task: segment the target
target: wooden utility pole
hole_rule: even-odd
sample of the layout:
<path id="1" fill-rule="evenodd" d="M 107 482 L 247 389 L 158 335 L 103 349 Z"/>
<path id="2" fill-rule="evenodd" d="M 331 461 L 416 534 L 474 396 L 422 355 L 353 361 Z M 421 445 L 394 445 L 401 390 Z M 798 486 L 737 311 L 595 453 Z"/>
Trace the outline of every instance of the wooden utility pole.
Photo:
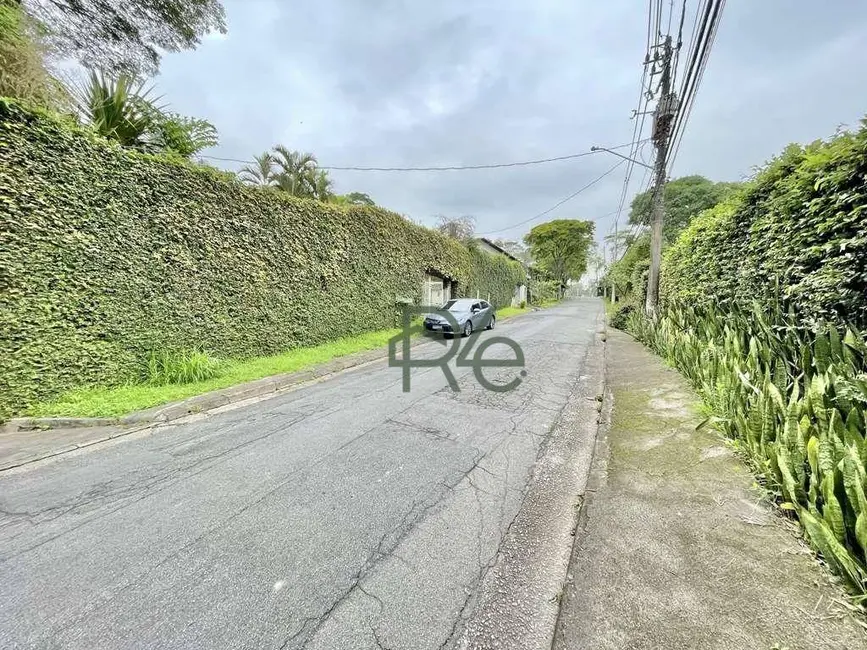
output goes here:
<path id="1" fill-rule="evenodd" d="M 664 202 L 663 198 L 666 175 L 666 166 L 671 127 L 677 108 L 677 99 L 671 88 L 672 38 L 668 36 L 662 46 L 660 93 L 660 98 L 655 109 L 652 137 L 656 151 L 651 213 L 651 243 L 650 248 L 651 256 L 646 297 L 646 312 L 648 316 L 654 315 L 658 305 L 664 211 Z"/>

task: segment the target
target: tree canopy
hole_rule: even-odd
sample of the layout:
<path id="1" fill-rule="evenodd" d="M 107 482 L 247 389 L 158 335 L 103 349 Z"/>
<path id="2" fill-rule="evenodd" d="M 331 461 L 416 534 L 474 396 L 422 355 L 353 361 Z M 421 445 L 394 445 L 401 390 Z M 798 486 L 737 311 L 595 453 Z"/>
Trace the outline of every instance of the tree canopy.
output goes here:
<path id="1" fill-rule="evenodd" d="M 220 0 L 9 0 L 23 5 L 28 13 L 41 23 L 58 53 L 75 58 L 87 67 L 148 75 L 155 73 L 159 67 L 160 51 L 176 52 L 197 47 L 203 36 L 213 31 L 226 33 L 225 14 Z"/>
<path id="2" fill-rule="evenodd" d="M 666 241 L 672 242 L 679 232 L 685 228 L 695 216 L 707 209 L 712 208 L 742 185 L 738 183 L 714 182 L 700 175 L 693 175 L 675 179 L 666 183 L 664 190 L 664 218 L 663 235 Z M 649 190 L 636 195 L 632 202 L 629 220 L 632 225 L 649 225 L 653 191 Z"/>
<path id="3" fill-rule="evenodd" d="M 448 217 L 444 215 L 438 215 L 436 228 L 443 234 L 452 238 L 464 241 L 472 238 L 475 232 L 475 218 L 471 216 L 452 217 Z"/>
<path id="4" fill-rule="evenodd" d="M 355 191 L 342 195 L 337 195 L 335 198 L 335 202 L 348 205 L 359 205 L 372 207 L 376 205 L 369 195 L 365 193 Z"/>
<path id="5" fill-rule="evenodd" d="M 594 223 L 589 221 L 570 219 L 559 219 L 535 226 L 525 238 L 531 254 L 536 263 L 564 286 L 569 279 L 578 280 L 586 270 L 590 250 L 593 245 Z"/>

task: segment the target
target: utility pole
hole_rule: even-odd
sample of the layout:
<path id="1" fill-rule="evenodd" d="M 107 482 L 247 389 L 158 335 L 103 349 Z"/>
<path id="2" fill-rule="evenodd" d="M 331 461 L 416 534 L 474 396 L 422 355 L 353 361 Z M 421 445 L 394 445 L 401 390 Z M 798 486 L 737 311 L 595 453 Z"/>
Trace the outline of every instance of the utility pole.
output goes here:
<path id="1" fill-rule="evenodd" d="M 614 243 L 613 252 L 612 269 L 618 258 L 618 222 L 619 214 L 617 219 L 615 217 L 614 228 Z M 613 275 L 611 278 L 611 302 L 616 303 L 616 287 Z"/>
<path id="2" fill-rule="evenodd" d="M 660 97 L 654 113 L 652 140 L 656 149 L 656 157 L 654 169 L 654 182 L 651 212 L 651 243 L 650 248 L 651 256 L 645 307 L 648 316 L 654 315 L 658 304 L 664 210 L 663 196 L 666 177 L 666 163 L 672 122 L 677 109 L 677 98 L 671 90 L 671 78 L 672 38 L 667 36 L 662 46 L 660 91 Z"/>

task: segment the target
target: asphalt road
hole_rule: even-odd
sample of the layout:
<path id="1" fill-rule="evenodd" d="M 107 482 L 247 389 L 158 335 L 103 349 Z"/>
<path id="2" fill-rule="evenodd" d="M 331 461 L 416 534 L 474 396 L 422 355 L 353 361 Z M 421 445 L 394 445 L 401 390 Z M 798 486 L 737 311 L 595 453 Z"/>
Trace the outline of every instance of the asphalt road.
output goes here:
<path id="1" fill-rule="evenodd" d="M 253 404 L 128 437 L 19 472 L 0 474 L 0 648 L 45 648 L 439 648 L 457 645 L 491 567 L 535 480 L 533 472 L 583 371 L 582 364 L 598 326 L 601 302 L 586 298 L 500 324 L 495 332 L 474 334 L 475 346 L 495 334 L 509 336 L 524 349 L 526 375 L 514 391 L 503 393 L 481 389 L 469 367 L 453 368 L 461 390 L 453 393 L 439 368 L 415 369 L 410 392 L 402 392 L 400 370 L 379 361 Z M 518 376 L 519 367 L 485 370 L 488 379 L 506 381 Z M 413 356 L 438 356 L 444 348 L 433 342 L 413 349 Z M 513 355 L 497 346 L 485 358 Z"/>

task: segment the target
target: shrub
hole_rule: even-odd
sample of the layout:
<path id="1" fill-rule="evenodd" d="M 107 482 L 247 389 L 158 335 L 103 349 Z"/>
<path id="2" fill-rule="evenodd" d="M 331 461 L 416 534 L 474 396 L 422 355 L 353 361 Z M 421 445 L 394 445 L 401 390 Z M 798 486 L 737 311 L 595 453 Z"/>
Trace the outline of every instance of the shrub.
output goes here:
<path id="1" fill-rule="evenodd" d="M 784 300 L 807 326 L 814 327 L 822 321 L 832 321 L 841 326 L 850 323 L 859 330 L 867 329 L 867 170 L 867 127 L 862 126 L 856 133 L 841 132 L 829 141 L 802 147 L 792 145 L 770 163 L 745 189 L 694 220 L 665 255 L 661 280 L 662 305 L 692 302 L 703 305 L 720 302 L 750 309 L 754 299 L 770 310 L 779 298 Z"/>
<path id="2" fill-rule="evenodd" d="M 204 352 L 196 350 L 173 352 L 152 352 L 148 358 L 146 373 L 144 378 L 145 382 L 156 385 L 185 384 L 199 382 L 219 376 L 221 368 L 221 362 Z"/>
<path id="3" fill-rule="evenodd" d="M 798 515 L 808 539 L 833 569 L 861 594 L 867 593 L 867 431 L 867 347 L 863 335 L 867 319 L 867 126 L 854 133 L 839 133 L 829 141 L 789 147 L 739 192 L 696 218 L 665 254 L 661 278 L 661 314 L 654 320 L 645 319 L 638 309 L 628 319 L 628 329 L 682 371 L 698 389 L 726 433 L 736 440 L 768 487 L 777 493 L 784 507 Z"/>
<path id="4" fill-rule="evenodd" d="M 628 326 L 629 318 L 635 310 L 636 306 L 634 301 L 630 299 L 615 304 L 609 319 L 609 324 L 616 329 L 626 330 Z"/>

